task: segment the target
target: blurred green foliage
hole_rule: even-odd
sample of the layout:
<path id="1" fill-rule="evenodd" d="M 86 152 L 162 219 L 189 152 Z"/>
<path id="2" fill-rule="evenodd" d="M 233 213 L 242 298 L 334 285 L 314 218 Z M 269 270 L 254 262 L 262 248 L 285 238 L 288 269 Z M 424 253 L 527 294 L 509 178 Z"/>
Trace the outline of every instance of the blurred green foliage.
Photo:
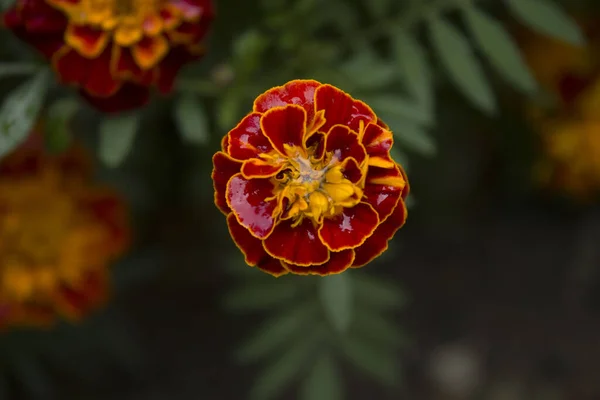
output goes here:
<path id="1" fill-rule="evenodd" d="M 551 0 L 509 0 L 502 2 L 463 0 L 265 0 L 257 2 L 217 1 L 218 14 L 206 59 L 184 70 L 178 81 L 176 93 L 168 99 L 158 99 L 140 112 L 108 118 L 90 110 L 70 89 L 54 85 L 47 68 L 31 62 L 36 56 L 5 32 L 1 32 L 0 75 L 4 95 L 0 112 L 0 157 L 8 153 L 24 140 L 39 116 L 48 120 L 47 144 L 50 151 L 62 151 L 77 131 L 72 126 L 77 116 L 86 116 L 77 130 L 96 129 L 98 159 L 111 168 L 119 168 L 133 150 L 144 152 L 150 129 L 168 118 L 186 144 L 205 147 L 196 150 L 205 157 L 198 164 L 202 195 L 212 196 L 209 154 L 218 149 L 219 139 L 249 111 L 254 98 L 267 89 L 295 78 L 312 78 L 335 85 L 369 104 L 392 129 L 396 137 L 395 158 L 407 167 L 409 153 L 424 157 L 434 157 L 438 148 L 430 130 L 436 127 L 437 109 L 444 107 L 436 97 L 436 85 L 447 80 L 479 111 L 492 116 L 499 109 L 490 77 L 495 73 L 516 90 L 535 98 L 539 91 L 507 27 L 515 21 L 537 31 L 574 43 L 584 41 L 577 25 Z M 366 269 L 324 278 L 287 276 L 275 279 L 245 266 L 239 256 L 227 262 L 237 286 L 225 295 L 222 307 L 233 315 L 256 312 L 266 319 L 254 335 L 244 341 L 234 356 L 238 363 L 263 363 L 249 397 L 262 400 L 280 397 L 297 382 L 302 400 L 335 400 L 345 398 L 342 363 L 347 363 L 377 382 L 391 386 L 401 384 L 400 351 L 409 344 L 406 333 L 396 322 L 395 316 L 406 304 L 405 294 L 398 286 L 371 274 L 393 253 L 393 248 Z M 45 376 L 35 359 L 41 354 L 62 349 L 61 340 L 86 337 L 83 348 L 97 342 L 101 348 L 110 335 L 91 320 L 81 327 L 62 327 L 53 333 L 16 332 L 0 339 L 0 359 L 4 370 L 18 375 L 31 386 L 31 397 L 43 398 Z M 117 344 L 120 340 L 110 341 L 113 355 L 136 346 Z M 75 366 L 72 357 L 58 353 L 61 364 Z M 514 20 L 502 21 L 495 14 L 509 13 Z M 158 135 L 174 135 L 173 128 Z M 13 1 L 2 0 L 5 8 Z M 8 376 L 0 374 L 0 383 Z M 49 343 L 40 350 L 39 343 Z"/>

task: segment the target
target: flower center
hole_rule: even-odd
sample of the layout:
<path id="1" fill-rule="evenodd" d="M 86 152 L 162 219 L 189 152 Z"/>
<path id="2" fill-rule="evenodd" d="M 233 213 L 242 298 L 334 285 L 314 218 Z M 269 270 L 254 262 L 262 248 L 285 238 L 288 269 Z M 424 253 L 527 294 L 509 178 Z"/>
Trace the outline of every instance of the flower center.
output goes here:
<path id="1" fill-rule="evenodd" d="M 344 173 L 344 165 L 334 153 L 327 153 L 320 159 L 314 157 L 314 149 L 309 149 L 307 157 L 298 154 L 288 160 L 287 167 L 274 178 L 275 187 L 274 194 L 279 200 L 279 204 L 283 204 L 285 208 L 282 213 L 282 219 L 293 218 L 295 221 L 294 225 L 300 224 L 304 218 L 309 218 L 318 224 L 322 222 L 324 218 L 332 217 L 341 213 L 344 208 L 355 206 L 360 202 L 363 194 L 363 188 L 357 183 L 353 183 Z"/>
<path id="2" fill-rule="evenodd" d="M 99 230 L 81 229 L 78 221 L 74 200 L 59 187 L 54 176 L 48 175 L 41 179 L 37 178 L 15 182 L 0 182 L 0 293 L 2 297 L 22 301 L 51 292 L 61 280 L 76 279 L 81 271 L 88 244 L 97 236 Z"/>

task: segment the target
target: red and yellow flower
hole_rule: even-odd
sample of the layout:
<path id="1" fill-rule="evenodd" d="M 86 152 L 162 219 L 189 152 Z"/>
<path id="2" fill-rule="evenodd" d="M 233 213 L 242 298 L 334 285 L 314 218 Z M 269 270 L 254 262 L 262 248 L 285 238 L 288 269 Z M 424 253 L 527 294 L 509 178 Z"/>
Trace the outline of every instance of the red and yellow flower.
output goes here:
<path id="1" fill-rule="evenodd" d="M 535 168 L 536 177 L 542 185 L 580 199 L 589 199 L 600 193 L 600 118 L 598 114 L 600 103 L 600 61 L 598 57 L 598 40 L 597 29 L 594 24 L 581 23 L 589 37 L 589 44 L 585 46 L 575 46 L 538 34 L 530 32 L 523 36 L 522 44 L 525 56 L 534 74 L 544 89 L 556 99 L 557 107 L 553 110 L 543 110 L 538 107 L 530 107 L 530 115 L 535 127 L 540 134 L 542 154 Z"/>
<path id="2" fill-rule="evenodd" d="M 155 86 L 163 93 L 171 92 L 176 74 L 183 65 L 200 57 L 204 51 L 201 43 L 214 17 L 214 12 L 211 0 L 17 0 L 17 4 L 4 15 L 4 23 L 18 36 L 36 48 L 51 62 L 62 83 L 75 85 L 92 105 L 105 112 L 118 112 L 140 107 L 148 101 L 151 86 Z"/>
<path id="3" fill-rule="evenodd" d="M 227 222 L 232 238 L 244 254 L 247 263 L 275 276 L 291 273 L 325 275 L 339 273 L 351 267 L 363 267 L 388 248 L 388 242 L 405 222 L 408 213 L 404 201 L 410 189 L 403 168 L 389 156 L 393 141 L 392 133 L 367 105 L 333 86 L 312 80 L 294 80 L 282 86 L 270 89 L 255 100 L 253 110 L 222 139 L 222 150 L 213 155 L 213 176 L 216 206 L 227 216 Z"/>
<path id="4" fill-rule="evenodd" d="M 0 327 L 25 326 L 49 326 L 58 318 L 77 320 L 102 304 L 108 296 L 109 264 L 125 251 L 130 239 L 124 205 L 114 191 L 91 182 L 90 156 L 77 146 L 60 156 L 44 155 L 42 137 L 34 134 L 25 144 L 0 162 Z"/>

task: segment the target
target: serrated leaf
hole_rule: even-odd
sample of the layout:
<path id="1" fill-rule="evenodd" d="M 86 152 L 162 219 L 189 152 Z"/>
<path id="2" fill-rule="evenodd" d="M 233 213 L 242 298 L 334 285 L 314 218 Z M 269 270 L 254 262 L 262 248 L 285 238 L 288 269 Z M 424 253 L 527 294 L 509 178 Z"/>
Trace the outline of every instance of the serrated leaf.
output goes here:
<path id="1" fill-rule="evenodd" d="M 400 377 L 396 359 L 397 355 L 389 348 L 382 347 L 375 343 L 348 337 L 341 341 L 342 353 L 351 365 L 383 384 L 388 386 L 392 386 L 397 383 Z"/>
<path id="2" fill-rule="evenodd" d="M 537 90 L 537 84 L 518 48 L 513 39 L 499 21 L 487 15 L 473 7 L 466 7 L 465 13 L 468 25 L 480 49 L 489 60 L 494 68 L 509 82 L 525 93 L 534 94 Z"/>
<path id="3" fill-rule="evenodd" d="M 17 75 L 27 75 L 32 74 L 40 70 L 41 66 L 36 64 L 19 62 L 0 62 L 0 77 L 12 76 Z"/>
<path id="4" fill-rule="evenodd" d="M 120 116 L 104 119 L 100 125 L 100 138 L 99 155 L 102 162 L 106 165 L 112 168 L 119 166 L 125 159 L 130 152 L 134 142 L 137 131 L 139 127 L 139 114 L 130 114 L 128 115 Z"/>
<path id="5" fill-rule="evenodd" d="M 275 281 L 247 282 L 241 286 L 227 293 L 223 303 L 226 309 L 232 311 L 240 311 L 257 310 L 275 307 L 286 304 L 297 296 L 300 287 L 296 281 L 292 279 L 285 280 L 280 278 Z"/>
<path id="6" fill-rule="evenodd" d="M 379 59 L 370 51 L 363 49 L 352 58 L 340 66 L 340 70 L 342 74 L 351 79 L 353 84 L 359 89 L 377 89 L 385 86 L 389 84 L 393 81 L 395 75 L 395 71 L 393 66 Z"/>
<path id="7" fill-rule="evenodd" d="M 316 361 L 309 374 L 302 386 L 300 396 L 300 400 L 343 400 L 343 383 L 339 369 L 332 356 L 327 353 L 323 353 Z"/>
<path id="8" fill-rule="evenodd" d="M 362 308 L 356 311 L 356 316 L 354 320 L 350 331 L 353 337 L 357 337 L 366 340 L 371 340 L 383 346 L 396 349 L 408 345 L 409 341 L 404 332 L 396 325 L 392 319 L 382 314 L 371 309 Z"/>
<path id="9" fill-rule="evenodd" d="M 319 329 L 313 329 L 308 331 L 304 331 L 300 338 L 291 342 L 289 346 L 282 352 L 282 356 L 265 368 L 256 380 L 250 392 L 250 398 L 258 400 L 269 400 L 276 397 L 298 376 L 312 356 L 324 334 Z"/>
<path id="10" fill-rule="evenodd" d="M 20 145 L 29 135 L 36 122 L 45 98 L 48 87 L 49 77 L 49 71 L 45 68 L 32 78 L 9 93 L 4 100 L 0 109 L 0 157 L 2 157 Z"/>
<path id="11" fill-rule="evenodd" d="M 203 145 L 209 142 L 209 130 L 207 117 L 203 105 L 193 93 L 187 93 L 181 95 L 175 104 L 174 113 L 175 120 L 182 138 L 190 143 Z"/>
<path id="12" fill-rule="evenodd" d="M 466 38 L 454 27 L 443 19 L 435 17 L 430 20 L 429 25 L 433 46 L 439 58 L 441 63 L 446 70 L 450 78 L 459 90 L 477 107 L 486 113 L 491 114 L 495 112 L 497 107 L 495 97 L 479 62 L 473 53 L 470 45 Z"/>
<path id="13" fill-rule="evenodd" d="M 431 109 L 422 105 L 415 101 L 408 99 L 396 94 L 380 93 L 382 94 L 364 96 L 360 99 L 366 103 L 374 110 L 376 114 L 396 115 L 426 126 L 431 126 L 434 122 L 434 117 Z"/>
<path id="14" fill-rule="evenodd" d="M 586 42 L 580 27 L 573 19 L 554 2 L 547 0 L 506 0 L 508 6 L 516 18 L 522 23 L 532 29 L 541 33 L 575 45 L 582 45 Z"/>
<path id="15" fill-rule="evenodd" d="M 400 117 L 401 116 L 384 113 L 377 114 L 388 124 L 395 137 L 394 148 L 410 150 L 427 157 L 434 157 L 437 153 L 437 145 L 427 130 L 423 128 L 413 121 Z"/>
<path id="16" fill-rule="evenodd" d="M 298 304 L 290 309 L 286 309 L 275 316 L 266 321 L 261 327 L 236 353 L 236 358 L 238 362 L 245 363 L 253 362 L 270 354 L 274 351 L 279 349 L 287 343 L 293 342 L 306 333 L 306 327 L 311 325 L 315 316 L 315 305 L 312 301 Z"/>
<path id="17" fill-rule="evenodd" d="M 69 125 L 79 108 L 79 103 L 74 97 L 66 97 L 53 102 L 48 108 L 46 115 L 45 134 L 45 139 L 46 147 L 50 152 L 59 153 L 67 149 L 71 142 L 72 136 L 69 127 Z"/>
<path id="18" fill-rule="evenodd" d="M 381 309 L 399 309 L 406 305 L 407 301 L 404 291 L 400 288 L 385 280 L 362 273 L 355 276 L 355 284 L 354 286 L 357 303 L 366 306 L 370 306 Z"/>
<path id="19" fill-rule="evenodd" d="M 396 63 L 400 66 L 400 71 L 409 89 L 416 99 L 420 101 L 424 108 L 432 108 L 433 88 L 433 84 L 432 75 L 429 62 L 426 57 L 426 54 L 423 48 L 410 32 L 402 31 L 394 37 L 394 52 Z"/>
<path id="20" fill-rule="evenodd" d="M 353 304 L 352 281 L 347 272 L 323 277 L 319 281 L 319 293 L 322 306 L 328 319 L 332 325 L 338 332 L 343 333 L 347 330 L 351 322 Z"/>

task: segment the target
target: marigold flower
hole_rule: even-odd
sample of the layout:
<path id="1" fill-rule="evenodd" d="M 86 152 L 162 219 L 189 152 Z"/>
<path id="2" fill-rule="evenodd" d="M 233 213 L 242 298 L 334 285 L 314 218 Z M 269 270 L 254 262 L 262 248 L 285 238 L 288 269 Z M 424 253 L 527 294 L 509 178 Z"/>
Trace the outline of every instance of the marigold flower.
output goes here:
<path id="1" fill-rule="evenodd" d="M 402 167 L 393 161 L 389 153 L 393 143 L 393 136 L 389 129 L 366 104 L 353 98 L 338 88 L 312 80 L 294 80 L 282 86 L 270 89 L 255 100 L 253 110 L 222 139 L 222 150 L 213 155 L 213 176 L 216 206 L 227 216 L 227 222 L 232 238 L 244 254 L 247 263 L 275 276 L 288 273 L 326 275 L 340 273 L 350 267 L 362 267 L 386 250 L 389 241 L 406 220 L 407 212 L 404 201 L 409 191 L 408 181 Z"/>
<path id="2" fill-rule="evenodd" d="M 0 162 L 0 328 L 20 325 L 45 326 L 52 324 L 58 317 L 73 320 L 81 318 L 104 302 L 108 293 L 108 265 L 127 248 L 129 232 L 123 203 L 111 189 L 90 183 L 90 157 L 77 145 L 61 156 L 45 156 L 41 137 L 34 134 L 25 144 Z"/>
<path id="3" fill-rule="evenodd" d="M 62 83 L 75 85 L 90 103 L 103 112 L 116 112 L 128 110 L 144 105 L 149 100 L 149 89 L 153 84 L 163 93 L 171 92 L 176 74 L 183 65 L 200 57 L 204 51 L 200 43 L 215 15 L 211 0 L 17 0 L 16 5 L 4 15 L 4 22 L 16 35 L 36 48 L 51 62 Z"/>
<path id="4" fill-rule="evenodd" d="M 586 46 L 575 46 L 538 34 L 531 32 L 523 36 L 521 41 L 526 59 L 535 76 L 546 90 L 557 99 L 557 110 L 545 111 L 536 106 L 529 107 L 530 117 L 540 135 L 540 140 L 542 153 L 534 170 L 537 179 L 543 186 L 563 192 L 581 200 L 590 198 L 600 192 L 600 121 L 597 116 L 598 105 L 600 105 L 600 64 L 596 55 L 595 46 L 598 42 L 598 33 L 596 25 L 581 21 L 581 25 L 588 35 L 590 44 Z"/>

